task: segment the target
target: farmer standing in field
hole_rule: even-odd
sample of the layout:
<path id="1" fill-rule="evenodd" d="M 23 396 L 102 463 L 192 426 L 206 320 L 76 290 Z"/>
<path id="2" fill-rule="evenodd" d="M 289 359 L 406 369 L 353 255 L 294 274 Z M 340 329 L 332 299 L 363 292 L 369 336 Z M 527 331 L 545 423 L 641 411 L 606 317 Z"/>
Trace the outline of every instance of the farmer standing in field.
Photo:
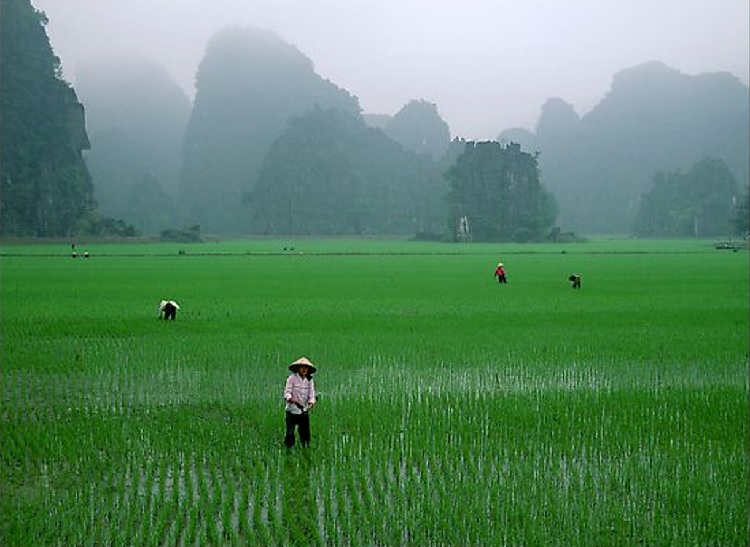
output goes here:
<path id="1" fill-rule="evenodd" d="M 286 380 L 284 392 L 284 399 L 286 403 L 286 431 L 284 443 L 288 448 L 295 445 L 295 429 L 298 429 L 300 441 L 303 447 L 309 446 L 310 438 L 310 429 L 309 412 L 316 403 L 316 395 L 314 383 L 312 376 L 316 372 L 316 368 L 306 357 L 301 357 L 288 366 L 292 373 Z"/>
<path id="2" fill-rule="evenodd" d="M 494 272 L 494 276 L 498 278 L 498 283 L 503 284 L 507 284 L 506 272 L 505 271 L 504 266 L 502 262 L 499 262 Z"/>

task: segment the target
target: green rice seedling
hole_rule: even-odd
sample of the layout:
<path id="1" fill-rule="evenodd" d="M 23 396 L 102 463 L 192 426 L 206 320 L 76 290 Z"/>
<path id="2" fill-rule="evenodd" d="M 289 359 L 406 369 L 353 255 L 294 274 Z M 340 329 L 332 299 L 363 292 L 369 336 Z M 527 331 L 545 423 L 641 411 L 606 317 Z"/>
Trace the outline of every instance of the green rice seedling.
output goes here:
<path id="1" fill-rule="evenodd" d="M 748 506 L 740 485 L 747 484 L 747 339 L 748 265 L 745 253 L 716 252 L 710 242 L 595 241 L 562 249 L 554 245 L 452 245 L 344 240 L 295 241 L 295 253 L 280 250 L 285 242 L 265 240 L 189 246 L 101 245 L 88 261 L 75 261 L 51 247 L 13 246 L 0 251 L 3 343 L 0 347 L 0 483 L 2 487 L 0 541 L 2 545 L 245 545 L 640 545 L 745 545 Z M 281 447 L 283 415 L 280 394 L 288 361 L 305 354 L 319 366 L 320 401 L 313 414 L 313 445 L 306 451 Z M 157 320 L 154 305 L 168 293 L 182 304 L 175 322 Z M 509 284 L 500 288 L 490 274 L 499 257 L 508 265 Z M 583 289 L 571 291 L 566 279 L 571 270 L 583 274 Z M 700 264 L 701 284 L 691 275 Z"/>

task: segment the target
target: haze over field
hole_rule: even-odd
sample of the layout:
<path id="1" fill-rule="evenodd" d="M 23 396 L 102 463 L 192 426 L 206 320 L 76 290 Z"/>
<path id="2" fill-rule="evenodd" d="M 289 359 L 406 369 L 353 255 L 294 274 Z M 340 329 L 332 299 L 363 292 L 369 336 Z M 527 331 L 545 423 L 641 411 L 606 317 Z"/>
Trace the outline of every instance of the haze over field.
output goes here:
<path id="1" fill-rule="evenodd" d="M 365 113 L 393 115 L 411 99 L 424 99 L 435 103 L 454 135 L 474 139 L 496 138 L 502 130 L 518 126 L 534 130 L 543 104 L 550 97 L 562 97 L 583 116 L 607 94 L 616 71 L 655 59 L 688 74 L 728 71 L 748 84 L 750 4 L 746 0 L 592 1 L 576 0 L 550 1 L 525 0 L 505 1 L 446 0 L 358 1 L 128 0 L 33 0 L 34 6 L 49 16 L 48 32 L 53 49 L 61 59 L 64 77 L 75 86 L 77 66 L 84 61 L 131 52 L 149 57 L 164 66 L 191 98 L 194 94 L 195 73 L 210 36 L 227 25 L 270 29 L 297 47 L 314 62 L 316 72 L 357 96 Z"/>

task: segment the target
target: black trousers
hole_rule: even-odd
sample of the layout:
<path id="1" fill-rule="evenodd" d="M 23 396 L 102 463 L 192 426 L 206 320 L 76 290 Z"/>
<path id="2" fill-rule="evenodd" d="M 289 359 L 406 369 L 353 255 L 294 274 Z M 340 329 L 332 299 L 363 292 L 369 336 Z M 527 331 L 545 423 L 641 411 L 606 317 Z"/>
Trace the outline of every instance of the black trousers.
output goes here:
<path id="1" fill-rule="evenodd" d="M 164 315 L 164 319 L 167 320 L 175 320 L 176 316 L 176 312 L 177 310 L 175 306 L 171 304 L 166 304 L 163 309 Z"/>
<path id="2" fill-rule="evenodd" d="M 306 411 L 300 414 L 294 414 L 290 412 L 286 412 L 286 416 L 285 420 L 286 424 L 286 434 L 284 440 L 284 444 L 288 447 L 294 446 L 295 442 L 295 429 L 298 429 L 299 436 L 302 446 L 307 446 L 310 441 L 310 424 L 309 415 Z"/>

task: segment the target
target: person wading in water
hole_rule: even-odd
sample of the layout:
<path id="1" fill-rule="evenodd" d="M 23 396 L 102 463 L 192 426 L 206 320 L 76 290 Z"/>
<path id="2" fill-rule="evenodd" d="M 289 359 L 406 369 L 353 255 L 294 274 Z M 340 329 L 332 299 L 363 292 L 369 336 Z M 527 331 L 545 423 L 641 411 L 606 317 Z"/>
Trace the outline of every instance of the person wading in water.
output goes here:
<path id="1" fill-rule="evenodd" d="M 304 447 L 308 446 L 310 441 L 310 422 L 309 413 L 317 401 L 314 382 L 312 377 L 317 369 L 307 358 L 301 357 L 288 366 L 292 373 L 286 380 L 284 392 L 284 399 L 286 403 L 285 412 L 286 433 L 283 443 L 290 448 L 295 445 L 295 430 L 298 430 L 300 443 Z"/>

